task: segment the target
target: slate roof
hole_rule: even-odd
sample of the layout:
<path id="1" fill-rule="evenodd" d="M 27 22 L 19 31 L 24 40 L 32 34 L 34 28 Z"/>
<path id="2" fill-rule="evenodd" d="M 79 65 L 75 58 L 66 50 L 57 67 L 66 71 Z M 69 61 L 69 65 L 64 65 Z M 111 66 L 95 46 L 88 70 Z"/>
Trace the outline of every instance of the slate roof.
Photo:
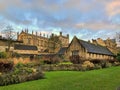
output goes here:
<path id="1" fill-rule="evenodd" d="M 95 53 L 100 54 L 109 55 L 113 56 L 114 55 L 109 49 L 105 47 L 100 45 L 96 45 L 82 40 L 79 40 L 79 42 L 86 50 L 87 48 L 87 52 L 91 53 Z"/>
<path id="2" fill-rule="evenodd" d="M 15 44 L 14 47 L 15 50 L 38 50 L 37 46 L 24 45 L 19 44 Z"/>
<path id="3" fill-rule="evenodd" d="M 61 50 L 58 51 L 58 54 L 63 55 L 67 49 L 67 47 L 63 47 L 59 49 Z"/>

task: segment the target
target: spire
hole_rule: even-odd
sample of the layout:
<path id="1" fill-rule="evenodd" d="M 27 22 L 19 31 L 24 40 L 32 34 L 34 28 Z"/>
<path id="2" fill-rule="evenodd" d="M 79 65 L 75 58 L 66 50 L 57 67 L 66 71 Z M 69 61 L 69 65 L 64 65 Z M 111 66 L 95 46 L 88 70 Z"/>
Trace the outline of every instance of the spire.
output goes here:
<path id="1" fill-rule="evenodd" d="M 32 29 L 32 36 L 34 32 L 33 31 Z"/>
<path id="2" fill-rule="evenodd" d="M 41 36 L 41 31 L 40 33 L 40 38 Z"/>

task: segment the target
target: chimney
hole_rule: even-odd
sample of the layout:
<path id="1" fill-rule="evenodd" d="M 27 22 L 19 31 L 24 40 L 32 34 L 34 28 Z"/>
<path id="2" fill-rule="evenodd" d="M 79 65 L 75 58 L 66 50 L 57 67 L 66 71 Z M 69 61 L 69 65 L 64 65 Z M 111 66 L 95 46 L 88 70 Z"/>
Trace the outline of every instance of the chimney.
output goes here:
<path id="1" fill-rule="evenodd" d="M 62 32 L 60 32 L 60 36 L 62 36 Z"/>

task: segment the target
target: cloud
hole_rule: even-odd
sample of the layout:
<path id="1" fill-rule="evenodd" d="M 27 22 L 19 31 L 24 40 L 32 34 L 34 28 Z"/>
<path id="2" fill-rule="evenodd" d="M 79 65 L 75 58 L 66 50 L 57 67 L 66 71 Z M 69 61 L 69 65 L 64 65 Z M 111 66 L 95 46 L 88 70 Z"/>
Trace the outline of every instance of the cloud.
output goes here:
<path id="1" fill-rule="evenodd" d="M 70 33 L 71 36 L 76 35 L 78 35 L 83 38 L 97 37 L 92 34 L 94 33 L 99 36 L 100 31 L 103 30 L 107 33 L 107 32 L 115 30 L 116 32 L 120 27 L 120 26 L 118 22 L 116 24 L 112 23 L 113 22 L 109 20 L 108 16 L 113 16 L 119 13 L 119 8 L 118 10 L 120 4 L 119 0 L 74 0 L 0 0 L 0 16 L 3 18 L 0 18 L 1 21 L 0 22 L 3 22 L 7 24 L 12 24 L 15 28 L 18 31 L 23 28 L 29 28 L 30 30 L 45 31 L 44 33 L 49 33 L 53 32 L 57 34 L 60 31 L 62 31 L 66 33 Z"/>
<path id="2" fill-rule="evenodd" d="M 116 30 L 120 29 L 120 24 L 114 24 L 106 22 L 93 22 L 91 23 L 80 23 L 76 24 L 76 28 L 82 28 L 92 30 Z"/>
<path id="3" fill-rule="evenodd" d="M 120 0 L 112 0 L 111 2 L 106 5 L 106 9 L 107 13 L 110 17 L 117 15 L 115 14 L 120 14 Z"/>

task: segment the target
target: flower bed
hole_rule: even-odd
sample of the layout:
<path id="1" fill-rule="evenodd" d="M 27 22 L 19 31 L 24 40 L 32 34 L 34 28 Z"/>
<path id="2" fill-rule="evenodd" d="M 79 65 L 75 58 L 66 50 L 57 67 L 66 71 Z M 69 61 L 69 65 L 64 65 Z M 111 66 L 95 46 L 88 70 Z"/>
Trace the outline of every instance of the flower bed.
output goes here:
<path id="1" fill-rule="evenodd" d="M 44 75 L 41 69 L 39 68 L 34 68 L 30 66 L 32 65 L 29 66 L 28 64 L 28 66 L 23 64 L 19 64 L 21 63 L 17 64 L 16 67 L 15 65 L 12 71 L 7 73 L 2 73 L 1 71 L 0 76 L 0 85 L 2 86 L 6 85 L 19 83 L 28 81 L 40 79 L 44 78 Z M 41 67 L 40 65 L 39 67 Z"/>

